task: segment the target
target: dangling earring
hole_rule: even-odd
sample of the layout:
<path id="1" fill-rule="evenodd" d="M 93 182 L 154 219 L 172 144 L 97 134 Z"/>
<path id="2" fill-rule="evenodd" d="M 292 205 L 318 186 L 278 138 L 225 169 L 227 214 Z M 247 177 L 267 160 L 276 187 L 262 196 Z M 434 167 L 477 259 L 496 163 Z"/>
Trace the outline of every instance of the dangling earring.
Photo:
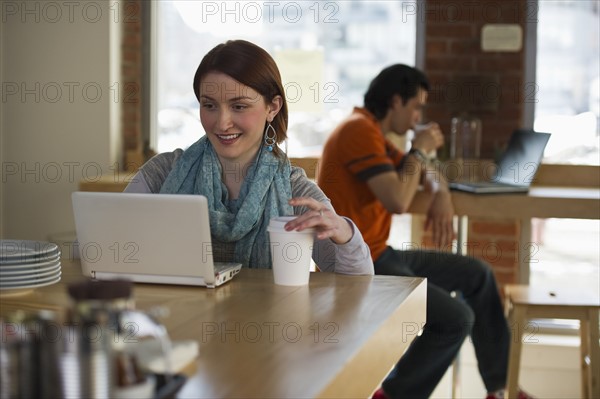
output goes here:
<path id="1" fill-rule="evenodd" d="M 271 152 L 273 151 L 273 147 L 276 143 L 276 140 L 277 136 L 275 130 L 269 121 L 268 124 L 266 128 L 265 127 L 264 139 L 264 143 L 267 148 L 268 151 Z"/>

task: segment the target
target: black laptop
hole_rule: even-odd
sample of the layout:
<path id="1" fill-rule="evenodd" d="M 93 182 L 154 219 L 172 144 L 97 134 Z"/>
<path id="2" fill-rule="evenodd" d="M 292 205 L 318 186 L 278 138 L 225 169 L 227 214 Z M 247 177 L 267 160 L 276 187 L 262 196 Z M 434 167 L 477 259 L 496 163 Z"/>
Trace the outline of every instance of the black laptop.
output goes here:
<path id="1" fill-rule="evenodd" d="M 451 189 L 473 193 L 482 194 L 505 193 L 524 193 L 528 192 L 532 181 L 540 165 L 544 150 L 550 137 L 550 133 L 543 133 L 525 129 L 518 129 L 513 132 L 506 150 L 498 162 L 494 175 L 489 177 L 489 181 L 473 182 L 462 182 L 460 181 L 448 183 Z"/>

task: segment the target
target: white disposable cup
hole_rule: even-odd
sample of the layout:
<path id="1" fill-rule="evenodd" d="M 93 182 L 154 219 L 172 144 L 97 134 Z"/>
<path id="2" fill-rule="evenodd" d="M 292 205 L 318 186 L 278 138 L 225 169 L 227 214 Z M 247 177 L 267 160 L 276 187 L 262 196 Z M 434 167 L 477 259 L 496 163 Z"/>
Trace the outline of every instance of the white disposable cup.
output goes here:
<path id="1" fill-rule="evenodd" d="M 306 229 L 302 231 L 287 231 L 283 228 L 287 222 L 296 218 L 296 216 L 279 216 L 281 217 L 272 218 L 267 229 L 269 233 L 273 272 L 275 284 L 279 285 L 294 286 L 298 286 L 307 285 L 309 281 L 312 250 L 314 239 L 314 229 Z"/>

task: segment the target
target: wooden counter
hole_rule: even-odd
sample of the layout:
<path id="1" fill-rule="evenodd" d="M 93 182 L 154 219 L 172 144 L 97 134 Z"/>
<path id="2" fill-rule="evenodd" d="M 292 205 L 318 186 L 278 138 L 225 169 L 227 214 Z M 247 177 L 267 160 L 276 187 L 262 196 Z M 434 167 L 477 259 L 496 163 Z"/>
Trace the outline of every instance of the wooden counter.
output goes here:
<path id="1" fill-rule="evenodd" d="M 426 283 L 423 279 L 387 276 L 346 276 L 327 273 L 312 273 L 308 287 L 286 287 L 273 285 L 272 271 L 243 269 L 235 279 L 216 289 L 168 285 L 135 284 L 134 294 L 137 308 L 144 310 L 158 305 L 167 307 L 172 314 L 163 321 L 174 340 L 195 340 L 199 343 L 200 353 L 195 373 L 180 393 L 184 396 L 199 398 L 307 398 L 318 397 L 341 398 L 369 397 L 403 353 L 425 322 Z M 0 301 L 0 316 L 18 309 L 25 310 L 47 309 L 62 311 L 70 304 L 65 289 L 67 283 L 81 277 L 79 261 L 63 260 L 63 280 L 58 284 L 40 288 L 21 296 L 1 296 Z"/>
<path id="2" fill-rule="evenodd" d="M 475 194 L 453 191 L 452 197 L 456 215 L 461 216 L 483 217 L 488 218 L 513 218 L 517 219 L 532 218 L 565 218 L 588 219 L 600 219 L 600 188 L 560 187 L 551 187 L 535 186 L 526 194 Z M 429 194 L 421 191 L 417 195 L 409 209 L 409 213 L 425 214 L 431 198 Z"/>
<path id="3" fill-rule="evenodd" d="M 82 191 L 114 192 L 122 192 L 126 187 L 135 175 L 135 172 L 118 172 L 102 175 L 96 179 L 87 179 L 79 181 L 79 190 Z"/>
<path id="4" fill-rule="evenodd" d="M 487 217 L 492 218 L 497 217 L 521 219 L 528 218 L 565 218 L 600 219 L 600 166 L 551 165 L 541 164 L 533 186 L 528 194 L 503 194 L 477 195 L 459 192 L 452 193 L 456 214 L 460 216 Z M 88 180 L 79 182 L 79 191 L 103 191 L 122 192 L 133 177 L 135 172 L 122 172 L 118 174 L 105 175 L 94 181 Z M 317 158 L 292 158 L 292 164 L 304 168 L 310 178 L 314 179 L 319 167 Z M 425 192 L 419 192 L 415 198 L 409 211 L 410 213 L 425 214 L 430 200 Z M 491 163 L 488 161 L 482 161 L 482 169 Z"/>

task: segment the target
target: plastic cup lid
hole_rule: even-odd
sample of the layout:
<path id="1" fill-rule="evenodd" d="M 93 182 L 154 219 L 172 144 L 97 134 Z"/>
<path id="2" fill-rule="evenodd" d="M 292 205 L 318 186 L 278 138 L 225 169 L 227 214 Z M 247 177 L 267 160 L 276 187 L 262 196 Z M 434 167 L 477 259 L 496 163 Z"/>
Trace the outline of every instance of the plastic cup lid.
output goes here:
<path id="1" fill-rule="evenodd" d="M 270 219 L 270 222 L 267 230 L 273 232 L 297 233 L 298 234 L 310 233 L 314 233 L 314 228 L 308 228 L 301 231 L 286 231 L 284 227 L 286 223 L 298 217 L 296 216 L 279 216 Z"/>

